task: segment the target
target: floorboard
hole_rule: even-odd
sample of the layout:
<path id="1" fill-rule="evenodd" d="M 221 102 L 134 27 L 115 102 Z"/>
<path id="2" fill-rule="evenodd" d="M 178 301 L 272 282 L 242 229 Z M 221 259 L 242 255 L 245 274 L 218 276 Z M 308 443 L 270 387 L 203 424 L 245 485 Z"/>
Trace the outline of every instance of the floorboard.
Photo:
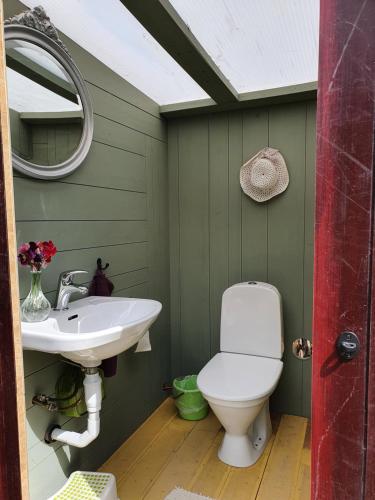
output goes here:
<path id="1" fill-rule="evenodd" d="M 172 399 L 167 399 L 149 418 L 109 459 L 99 470 L 114 473 L 116 477 L 118 492 L 120 500 L 162 500 L 173 488 L 178 486 L 193 492 L 203 494 L 217 500 L 310 500 L 310 426 L 307 419 L 290 415 L 272 416 L 273 435 L 265 451 L 256 464 L 248 468 L 235 468 L 222 463 L 217 457 L 217 451 L 223 436 L 223 431 L 215 416 L 211 412 L 206 419 L 196 422 L 191 422 L 180 419 L 176 413 Z"/>

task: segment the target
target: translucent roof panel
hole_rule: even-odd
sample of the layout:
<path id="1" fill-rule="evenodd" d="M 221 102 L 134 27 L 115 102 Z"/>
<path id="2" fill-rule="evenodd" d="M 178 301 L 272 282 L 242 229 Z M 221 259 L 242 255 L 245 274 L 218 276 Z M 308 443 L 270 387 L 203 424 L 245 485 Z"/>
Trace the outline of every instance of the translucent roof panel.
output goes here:
<path id="1" fill-rule="evenodd" d="M 94 56 L 159 104 L 166 104 L 203 99 L 209 97 L 204 91 L 155 40 L 123 5 L 119 0 L 42 0 L 22 0 L 26 5 L 31 8 L 42 4 L 56 27 Z"/>
<path id="2" fill-rule="evenodd" d="M 173 6 L 209 55 L 239 93 L 261 90 L 309 82 L 317 80 L 319 16 L 319 0 L 169 0 Z"/>
<path id="3" fill-rule="evenodd" d="M 71 83 L 70 79 L 61 65 L 55 60 L 53 56 L 48 53 L 44 50 L 40 49 L 35 50 L 35 45 L 23 41 L 21 42 L 17 40 L 7 40 L 7 55 L 19 54 L 27 61 L 31 61 L 35 63 L 49 72 L 66 82 Z"/>
<path id="4" fill-rule="evenodd" d="M 60 96 L 19 73 L 7 67 L 7 79 L 9 87 L 12 90 L 8 93 L 9 107 L 14 110 L 21 113 L 28 112 L 65 112 L 70 111 L 77 112 L 82 110 L 81 104 L 76 104 Z M 32 100 L 29 96 L 33 96 Z"/>

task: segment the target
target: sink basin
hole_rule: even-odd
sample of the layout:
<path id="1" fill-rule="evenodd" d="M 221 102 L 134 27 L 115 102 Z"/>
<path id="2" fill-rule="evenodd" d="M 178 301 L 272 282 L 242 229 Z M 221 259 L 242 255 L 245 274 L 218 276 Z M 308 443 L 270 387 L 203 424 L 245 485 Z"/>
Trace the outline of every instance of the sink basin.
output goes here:
<path id="1" fill-rule="evenodd" d="M 57 353 L 86 367 L 98 366 L 102 360 L 118 354 L 130 348 L 139 341 L 159 315 L 162 305 L 155 300 L 111 297 L 88 297 L 76 301 L 69 304 L 69 309 L 65 311 L 52 311 L 49 318 L 43 322 L 27 323 L 22 321 L 22 340 L 24 349 L 35 350 L 51 353 Z"/>

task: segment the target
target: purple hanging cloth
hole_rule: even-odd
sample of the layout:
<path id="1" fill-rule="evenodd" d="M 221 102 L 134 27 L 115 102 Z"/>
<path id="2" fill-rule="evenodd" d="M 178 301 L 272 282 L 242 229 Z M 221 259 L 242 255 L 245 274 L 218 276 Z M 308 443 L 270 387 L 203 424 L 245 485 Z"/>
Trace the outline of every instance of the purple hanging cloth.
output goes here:
<path id="1" fill-rule="evenodd" d="M 105 276 L 104 270 L 108 268 L 109 264 L 106 264 L 105 267 L 102 267 L 102 262 L 100 258 L 97 261 L 97 269 L 91 282 L 89 286 L 89 296 L 111 296 L 113 291 L 114 287 L 113 283 Z M 117 371 L 117 356 L 113 356 L 113 357 L 103 360 L 101 366 L 105 377 L 111 377 L 115 375 Z"/>

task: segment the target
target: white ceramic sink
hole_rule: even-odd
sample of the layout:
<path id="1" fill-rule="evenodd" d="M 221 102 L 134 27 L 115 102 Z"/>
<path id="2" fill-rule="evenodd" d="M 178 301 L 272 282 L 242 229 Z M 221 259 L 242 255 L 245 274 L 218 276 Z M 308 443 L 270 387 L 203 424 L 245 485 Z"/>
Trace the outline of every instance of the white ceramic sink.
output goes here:
<path id="1" fill-rule="evenodd" d="M 51 353 L 58 353 L 65 357 L 86 367 L 98 366 L 102 360 L 118 354 L 128 349 L 138 342 L 156 319 L 161 310 L 162 306 L 159 302 L 153 300 L 110 297 L 88 297 L 76 301 L 69 304 L 69 309 L 65 311 L 52 311 L 50 317 L 42 322 L 30 323 L 22 322 L 23 349 L 36 350 Z"/>

